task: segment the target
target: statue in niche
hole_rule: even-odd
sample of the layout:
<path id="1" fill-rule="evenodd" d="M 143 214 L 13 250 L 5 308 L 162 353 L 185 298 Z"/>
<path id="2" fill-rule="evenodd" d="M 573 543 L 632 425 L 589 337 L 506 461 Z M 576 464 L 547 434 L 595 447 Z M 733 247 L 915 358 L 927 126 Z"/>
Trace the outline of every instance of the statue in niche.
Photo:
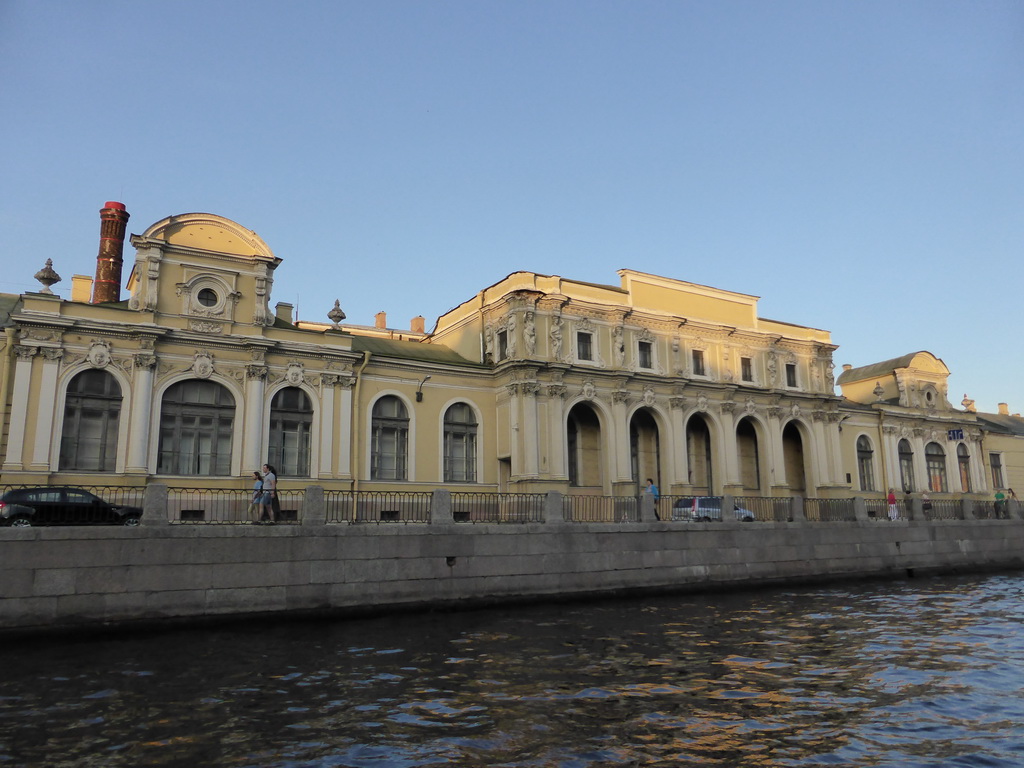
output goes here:
<path id="1" fill-rule="evenodd" d="M 493 363 L 493 328 L 491 324 L 486 324 L 484 331 L 484 342 L 485 346 L 484 361 L 486 363 Z"/>
<path id="2" fill-rule="evenodd" d="M 776 385 L 777 377 L 777 362 L 775 352 L 769 352 L 767 360 L 768 378 L 769 387 L 773 387 Z"/>
<path id="3" fill-rule="evenodd" d="M 552 326 L 550 332 L 552 358 L 556 360 L 561 360 L 562 328 L 563 322 L 561 316 L 555 316 L 552 321 Z"/>
<path id="4" fill-rule="evenodd" d="M 516 340 L 515 336 L 516 326 L 516 318 L 514 314 L 510 314 L 507 321 L 506 328 L 507 331 L 506 352 L 508 358 L 512 359 L 516 357 Z"/>
<path id="5" fill-rule="evenodd" d="M 531 311 L 526 313 L 524 328 L 524 343 L 525 355 L 528 357 L 533 357 L 536 346 L 536 334 L 534 313 Z"/>
<path id="6" fill-rule="evenodd" d="M 625 361 L 624 330 L 622 326 L 617 326 L 612 330 L 613 338 L 613 348 L 615 365 L 618 369 L 624 367 Z"/>

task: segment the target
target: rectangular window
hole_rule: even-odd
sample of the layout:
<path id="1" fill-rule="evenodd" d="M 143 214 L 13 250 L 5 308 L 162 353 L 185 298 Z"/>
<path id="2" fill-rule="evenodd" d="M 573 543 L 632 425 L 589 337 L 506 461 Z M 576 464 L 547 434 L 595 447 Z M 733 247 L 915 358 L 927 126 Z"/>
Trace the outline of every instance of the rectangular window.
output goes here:
<path id="1" fill-rule="evenodd" d="M 741 380 L 747 382 L 753 382 L 753 374 L 752 359 L 748 357 L 741 357 L 740 361 L 741 365 Z"/>
<path id="2" fill-rule="evenodd" d="M 593 360 L 592 335 L 588 332 L 577 332 L 577 359 L 589 361 Z"/>
<path id="3" fill-rule="evenodd" d="M 694 375 L 705 376 L 704 352 L 701 350 L 692 350 L 692 367 Z"/>
<path id="4" fill-rule="evenodd" d="M 638 345 L 638 363 L 639 367 L 649 369 L 653 368 L 653 348 L 651 342 L 644 341 L 640 341 Z"/>
<path id="5" fill-rule="evenodd" d="M 498 331 L 497 338 L 497 361 L 505 360 L 508 356 L 508 336 L 507 331 Z"/>
<path id="6" fill-rule="evenodd" d="M 997 453 L 990 453 L 990 460 L 992 476 L 992 483 L 994 488 L 999 489 L 1005 488 L 1003 474 L 1001 454 Z"/>
<path id="7" fill-rule="evenodd" d="M 788 363 L 786 366 L 786 382 L 788 387 L 797 387 L 797 370 L 796 365 L 792 363 Z"/>

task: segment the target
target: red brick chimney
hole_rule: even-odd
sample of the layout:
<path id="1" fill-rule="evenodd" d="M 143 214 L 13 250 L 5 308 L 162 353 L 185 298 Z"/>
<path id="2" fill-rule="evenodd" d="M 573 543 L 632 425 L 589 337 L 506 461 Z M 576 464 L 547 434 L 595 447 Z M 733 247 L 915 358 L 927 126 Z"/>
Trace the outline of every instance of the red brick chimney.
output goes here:
<path id="1" fill-rule="evenodd" d="M 95 281 L 94 282 L 92 303 L 116 302 L 120 300 L 120 288 L 123 259 L 123 245 L 127 222 L 130 216 L 123 203 L 108 201 L 100 211 L 101 221 L 101 233 Z"/>

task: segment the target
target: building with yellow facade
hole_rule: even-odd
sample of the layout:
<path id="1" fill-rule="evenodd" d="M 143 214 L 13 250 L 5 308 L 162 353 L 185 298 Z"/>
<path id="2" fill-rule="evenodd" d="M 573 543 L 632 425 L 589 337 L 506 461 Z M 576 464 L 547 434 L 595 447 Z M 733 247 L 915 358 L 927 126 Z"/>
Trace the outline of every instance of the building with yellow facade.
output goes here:
<path id="1" fill-rule="evenodd" d="M 271 304 L 275 271 L 286 267 L 254 231 L 211 213 L 171 216 L 130 237 L 136 256 L 121 297 L 120 245 L 129 215 L 119 203 L 108 203 L 101 212 L 103 236 L 95 278 L 74 277 L 71 301 L 51 294 L 52 272 L 40 271 L 41 291 L 2 298 L 6 319 L 0 382 L 4 411 L 1 451 L 3 484 L 144 484 L 151 481 L 217 488 L 246 488 L 252 471 L 269 461 L 286 481 L 340 490 L 469 490 L 622 497 L 638 494 L 649 477 L 669 496 L 709 496 L 839 498 L 882 495 L 889 486 L 906 493 L 991 498 L 994 491 L 1024 481 L 1024 420 L 1014 414 L 977 414 L 969 400 L 954 408 L 948 398 L 946 365 L 927 351 L 835 373 L 829 332 L 758 316 L 757 297 L 624 269 L 613 286 L 527 272 L 513 272 L 442 315 L 429 333 L 419 317 L 405 330 L 391 329 L 382 314 L 374 327 L 351 326 L 337 304 L 321 324 L 293 321 L 290 304 Z"/>

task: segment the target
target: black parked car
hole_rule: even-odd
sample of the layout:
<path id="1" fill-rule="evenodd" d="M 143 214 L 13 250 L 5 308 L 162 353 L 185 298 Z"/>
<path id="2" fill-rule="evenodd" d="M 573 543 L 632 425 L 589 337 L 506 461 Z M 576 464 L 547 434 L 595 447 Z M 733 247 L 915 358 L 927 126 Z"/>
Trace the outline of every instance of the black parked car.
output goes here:
<path id="1" fill-rule="evenodd" d="M 13 527 L 52 525 L 115 525 L 138 526 L 143 512 L 141 508 L 111 504 L 85 490 L 77 488 L 51 486 L 10 490 L 0 498 L 0 524 Z"/>

